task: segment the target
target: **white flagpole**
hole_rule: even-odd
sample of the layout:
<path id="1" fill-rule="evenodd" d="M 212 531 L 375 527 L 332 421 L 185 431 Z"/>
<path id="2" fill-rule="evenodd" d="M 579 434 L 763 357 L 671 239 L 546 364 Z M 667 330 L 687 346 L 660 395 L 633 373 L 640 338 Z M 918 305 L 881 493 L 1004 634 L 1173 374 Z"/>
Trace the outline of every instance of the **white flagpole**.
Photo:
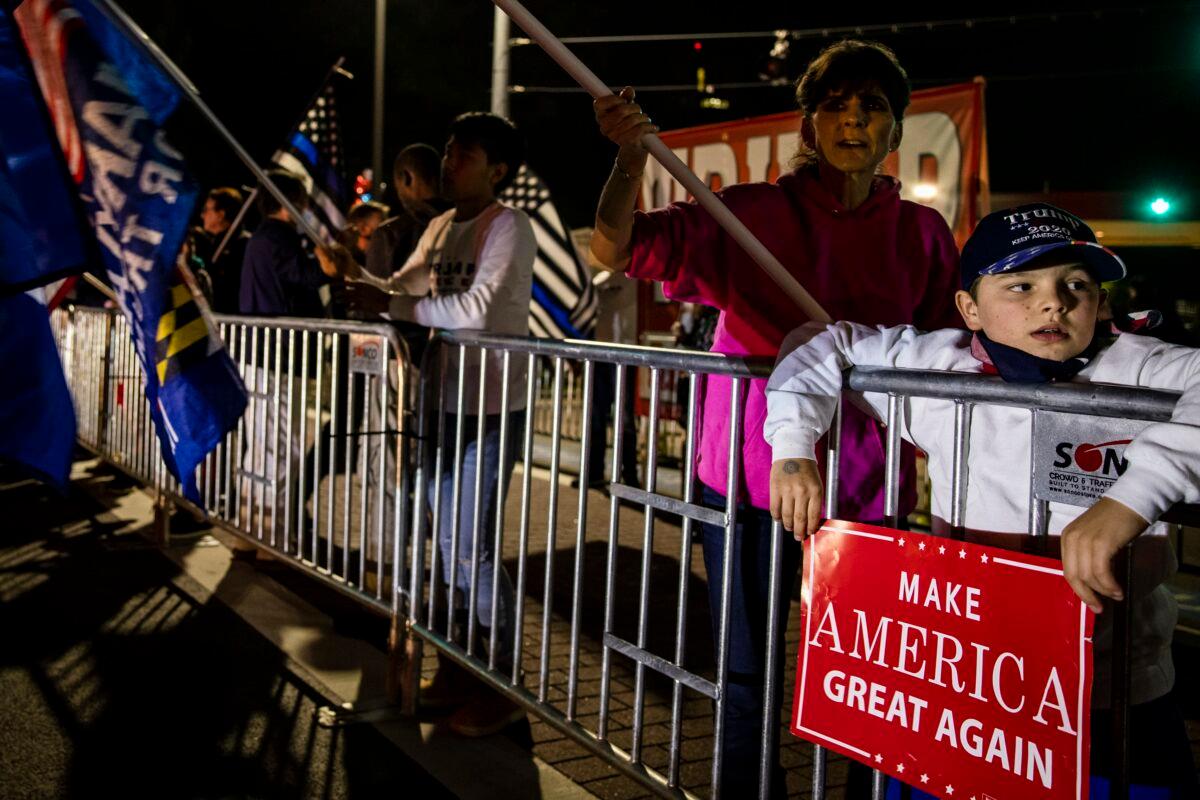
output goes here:
<path id="1" fill-rule="evenodd" d="M 796 303 L 812 321 L 828 322 L 832 320 L 821 306 L 753 234 L 671 150 L 654 134 L 646 134 L 641 142 L 663 167 L 681 184 Z M 596 99 L 612 94 L 611 90 L 556 37 L 517 0 L 492 0 L 500 8 L 588 92 Z"/>

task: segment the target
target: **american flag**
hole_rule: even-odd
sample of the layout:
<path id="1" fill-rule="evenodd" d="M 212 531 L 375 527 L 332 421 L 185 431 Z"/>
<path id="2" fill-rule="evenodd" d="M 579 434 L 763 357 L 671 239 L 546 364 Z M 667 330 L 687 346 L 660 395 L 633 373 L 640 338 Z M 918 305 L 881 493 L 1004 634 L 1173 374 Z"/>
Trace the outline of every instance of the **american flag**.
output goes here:
<path id="1" fill-rule="evenodd" d="M 589 338 L 594 330 L 597 307 L 596 297 L 587 268 L 580 261 L 570 237 L 556 210 L 547 187 L 532 171 L 522 166 L 513 184 L 500 195 L 503 201 L 525 212 L 531 219 L 537 244 L 537 254 L 534 263 L 529 325 L 532 335 L 550 338 Z"/>
<path id="2" fill-rule="evenodd" d="M 273 155 L 272 163 L 298 174 L 303 180 L 309 192 L 309 207 L 315 226 L 324 240 L 332 242 L 346 224 L 343 209 L 347 204 L 346 184 L 333 81 L 333 76 L 339 72 L 335 67 L 297 128 L 289 138 L 286 147 Z"/>

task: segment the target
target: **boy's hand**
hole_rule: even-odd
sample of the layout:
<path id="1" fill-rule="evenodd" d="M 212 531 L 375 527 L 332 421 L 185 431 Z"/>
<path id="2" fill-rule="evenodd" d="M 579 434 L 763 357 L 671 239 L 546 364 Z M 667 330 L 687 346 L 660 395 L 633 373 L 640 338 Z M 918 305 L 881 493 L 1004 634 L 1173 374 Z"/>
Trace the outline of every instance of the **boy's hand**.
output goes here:
<path id="1" fill-rule="evenodd" d="M 322 272 L 332 278 L 341 277 L 352 280 L 357 279 L 361 273 L 361 269 L 349 251 L 343 245 L 335 244 L 331 246 L 321 246 L 316 249 L 317 258 Z"/>
<path id="2" fill-rule="evenodd" d="M 633 100 L 635 92 L 631 87 L 625 87 L 619 94 L 602 97 L 594 101 L 594 111 L 601 133 L 619 146 L 618 163 L 625 173 L 634 176 L 641 175 L 648 153 L 641 143 L 641 137 L 648 133 L 657 133 L 659 129 Z"/>
<path id="3" fill-rule="evenodd" d="M 821 512 L 824 499 L 824 487 L 815 461 L 808 459 L 780 459 L 772 464 L 770 479 L 770 510 L 773 518 L 782 522 L 784 528 L 793 533 L 796 540 L 800 541 L 813 534 L 820 528 L 822 516 Z"/>
<path id="4" fill-rule="evenodd" d="M 1061 540 L 1062 558 L 1066 578 L 1077 595 L 1096 613 L 1102 613 L 1101 595 L 1117 600 L 1124 599 L 1123 589 L 1112 574 L 1112 561 L 1117 552 L 1146 529 L 1149 523 L 1139 515 L 1119 502 L 1103 497 L 1063 529 Z"/>

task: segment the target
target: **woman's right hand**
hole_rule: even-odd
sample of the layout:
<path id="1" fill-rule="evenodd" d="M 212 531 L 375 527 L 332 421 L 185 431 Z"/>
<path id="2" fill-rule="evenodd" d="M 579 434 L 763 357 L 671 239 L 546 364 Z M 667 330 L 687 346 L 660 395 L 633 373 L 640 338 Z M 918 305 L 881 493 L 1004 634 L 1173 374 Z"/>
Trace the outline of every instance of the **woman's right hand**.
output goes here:
<path id="1" fill-rule="evenodd" d="M 770 476 L 770 511 L 773 518 L 778 521 L 800 541 L 819 530 L 822 520 L 822 507 L 824 500 L 824 487 L 816 462 L 810 459 L 780 459 L 772 464 Z"/>
<path id="2" fill-rule="evenodd" d="M 594 111 L 601 133 L 620 147 L 617 164 L 629 175 L 640 174 L 644 166 L 648 153 L 640 141 L 647 133 L 656 133 L 660 130 L 643 111 L 640 106 L 633 102 L 635 93 L 631 87 L 625 87 L 619 94 L 604 96 L 594 101 Z"/>

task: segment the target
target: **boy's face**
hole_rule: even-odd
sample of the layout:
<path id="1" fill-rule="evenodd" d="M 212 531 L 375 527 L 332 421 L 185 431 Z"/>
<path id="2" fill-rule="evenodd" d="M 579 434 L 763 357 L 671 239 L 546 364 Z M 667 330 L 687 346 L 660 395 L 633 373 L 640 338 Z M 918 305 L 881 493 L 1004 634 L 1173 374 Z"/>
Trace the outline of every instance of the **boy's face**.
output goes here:
<path id="1" fill-rule="evenodd" d="M 811 117 L 802 120 L 802 135 L 807 145 L 816 151 L 822 161 L 844 173 L 866 173 L 873 174 L 890 152 L 899 146 L 901 131 L 887 97 L 877 83 L 870 82 L 860 87 L 852 88 L 844 87 L 831 91 L 818 105 Z"/>
<path id="2" fill-rule="evenodd" d="M 479 144 L 466 145 L 459 142 L 452 136 L 447 142 L 442 159 L 442 171 L 443 193 L 448 200 L 455 202 L 471 199 L 489 198 L 494 196 L 494 188 L 508 169 L 504 164 L 489 164 L 486 152 Z"/>
<path id="3" fill-rule="evenodd" d="M 1065 361 L 1082 353 L 1091 342 L 1106 293 L 1079 262 L 1067 261 L 1062 264 L 980 277 L 975 299 L 967 291 L 958 291 L 955 302 L 969 329 L 984 332 L 991 340 L 1048 360 Z"/>

